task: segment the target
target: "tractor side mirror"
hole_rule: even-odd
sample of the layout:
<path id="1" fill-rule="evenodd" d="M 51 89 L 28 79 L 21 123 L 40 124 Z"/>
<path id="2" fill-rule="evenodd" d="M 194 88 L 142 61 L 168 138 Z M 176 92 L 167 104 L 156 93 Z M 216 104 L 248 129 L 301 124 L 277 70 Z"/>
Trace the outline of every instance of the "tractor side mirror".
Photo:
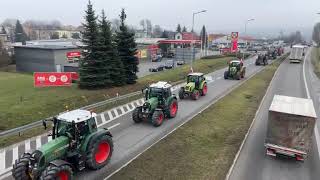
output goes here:
<path id="1" fill-rule="evenodd" d="M 42 120 L 42 124 L 43 124 L 45 131 L 47 128 L 47 124 L 45 120 Z"/>

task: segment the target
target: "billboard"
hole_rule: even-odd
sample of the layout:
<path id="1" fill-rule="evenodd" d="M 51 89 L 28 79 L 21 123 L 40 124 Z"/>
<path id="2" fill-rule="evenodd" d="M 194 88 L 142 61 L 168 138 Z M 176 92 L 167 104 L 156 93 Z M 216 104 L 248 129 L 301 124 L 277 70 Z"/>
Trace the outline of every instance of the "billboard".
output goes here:
<path id="1" fill-rule="evenodd" d="M 48 72 L 35 72 L 34 75 L 34 86 L 37 87 L 47 87 L 64 86 L 71 86 L 72 84 L 72 73 L 70 72 Z"/>
<path id="2" fill-rule="evenodd" d="M 237 52 L 238 50 L 238 39 L 239 33 L 237 32 L 232 32 L 231 35 L 231 52 Z"/>
<path id="3" fill-rule="evenodd" d="M 81 52 L 79 51 L 70 51 L 72 52 L 67 52 L 66 55 L 67 59 L 69 63 L 74 63 L 79 61 L 81 57 Z"/>

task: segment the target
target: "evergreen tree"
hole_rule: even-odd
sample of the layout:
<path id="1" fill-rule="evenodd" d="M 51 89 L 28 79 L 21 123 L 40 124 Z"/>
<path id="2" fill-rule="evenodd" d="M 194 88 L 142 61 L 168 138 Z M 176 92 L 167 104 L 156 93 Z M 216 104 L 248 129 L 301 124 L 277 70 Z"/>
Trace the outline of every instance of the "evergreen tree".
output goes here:
<path id="1" fill-rule="evenodd" d="M 187 32 L 187 28 L 184 26 L 182 30 L 182 32 Z"/>
<path id="2" fill-rule="evenodd" d="M 181 33 L 181 25 L 179 23 L 176 30 L 176 32 Z"/>
<path id="3" fill-rule="evenodd" d="M 137 57 L 135 56 L 137 51 L 137 46 L 135 42 L 134 35 L 134 33 L 132 33 L 127 29 L 129 28 L 125 25 L 126 15 L 124 9 L 122 9 L 120 16 L 120 31 L 117 32 L 116 35 L 117 48 L 118 48 L 119 55 L 124 66 L 126 78 L 126 83 L 131 84 L 132 84 L 136 83 L 137 77 L 136 73 L 138 72 L 138 67 L 139 61 Z"/>
<path id="4" fill-rule="evenodd" d="M 165 30 L 162 32 L 161 38 L 169 38 L 168 32 Z"/>
<path id="5" fill-rule="evenodd" d="M 99 22 L 100 36 L 99 43 L 100 45 L 99 52 L 102 62 L 103 60 L 104 67 L 103 72 L 105 76 L 105 80 L 104 82 L 106 87 L 115 86 L 119 86 L 124 85 L 126 81 L 125 78 L 125 72 L 123 64 L 117 52 L 115 43 L 114 43 L 111 30 L 111 24 L 106 18 L 104 11 L 102 11 L 101 19 Z"/>
<path id="6" fill-rule="evenodd" d="M 27 37 L 26 33 L 25 33 L 23 28 L 19 20 L 17 20 L 15 30 L 15 42 L 22 42 L 22 44 L 26 44 Z"/>
<path id="7" fill-rule="evenodd" d="M 80 60 L 79 67 L 79 74 L 80 76 L 79 87 L 88 89 L 95 88 L 100 88 L 105 86 L 105 74 L 103 73 L 105 68 L 104 63 L 101 59 L 101 55 L 98 50 L 100 46 L 99 41 L 99 34 L 96 15 L 90 0 L 89 1 L 87 7 L 85 19 L 85 23 L 83 23 L 84 30 L 83 31 L 82 41 L 84 45 L 82 53 L 84 57 Z"/>
<path id="8" fill-rule="evenodd" d="M 207 45 L 207 34 L 205 26 L 203 26 L 203 29 L 202 27 L 200 38 L 201 36 L 202 49 L 206 49 L 205 48 Z"/>

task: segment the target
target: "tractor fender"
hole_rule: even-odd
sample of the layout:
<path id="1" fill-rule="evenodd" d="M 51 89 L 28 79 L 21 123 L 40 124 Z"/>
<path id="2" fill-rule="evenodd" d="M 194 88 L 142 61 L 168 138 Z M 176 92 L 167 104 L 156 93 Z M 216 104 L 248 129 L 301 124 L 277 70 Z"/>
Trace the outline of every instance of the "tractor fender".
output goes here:
<path id="1" fill-rule="evenodd" d="M 54 160 L 49 163 L 49 164 L 59 167 L 64 165 L 68 165 L 69 166 L 73 169 L 74 169 L 74 166 L 70 163 L 66 161 L 59 159 L 55 160 Z"/>
<path id="2" fill-rule="evenodd" d="M 202 90 L 205 84 L 207 84 L 206 80 L 205 82 L 204 80 L 200 85 L 199 89 L 201 89 Z"/>
<path id="3" fill-rule="evenodd" d="M 111 133 L 106 129 L 99 129 L 99 130 L 91 134 L 87 137 L 86 137 L 84 142 L 83 143 L 81 147 L 81 151 L 83 152 L 87 152 L 88 148 L 91 146 L 92 139 L 96 139 L 106 135 L 112 137 Z"/>

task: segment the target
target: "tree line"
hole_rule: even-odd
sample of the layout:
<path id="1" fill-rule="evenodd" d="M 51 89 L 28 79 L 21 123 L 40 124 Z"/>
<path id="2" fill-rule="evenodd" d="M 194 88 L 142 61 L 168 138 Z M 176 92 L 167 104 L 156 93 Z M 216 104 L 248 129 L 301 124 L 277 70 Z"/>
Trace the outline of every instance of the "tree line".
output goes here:
<path id="1" fill-rule="evenodd" d="M 316 46 L 320 46 L 320 23 L 317 23 L 314 27 L 312 38 L 312 40 L 318 45 Z"/>
<path id="2" fill-rule="evenodd" d="M 108 21 L 103 10 L 100 16 L 96 16 L 92 3 L 89 1 L 86 12 L 85 21 L 83 24 L 82 41 L 84 45 L 83 48 L 83 57 L 80 61 L 79 66 L 79 74 L 80 76 L 79 87 L 87 89 L 106 88 L 116 86 L 122 86 L 126 84 L 135 84 L 137 79 L 138 65 L 139 62 L 136 56 L 137 46 L 135 42 L 134 35 L 129 29 L 125 22 L 127 17 L 124 9 L 122 9 L 119 16 L 120 22 L 119 28 L 113 33 L 110 20 Z"/>

